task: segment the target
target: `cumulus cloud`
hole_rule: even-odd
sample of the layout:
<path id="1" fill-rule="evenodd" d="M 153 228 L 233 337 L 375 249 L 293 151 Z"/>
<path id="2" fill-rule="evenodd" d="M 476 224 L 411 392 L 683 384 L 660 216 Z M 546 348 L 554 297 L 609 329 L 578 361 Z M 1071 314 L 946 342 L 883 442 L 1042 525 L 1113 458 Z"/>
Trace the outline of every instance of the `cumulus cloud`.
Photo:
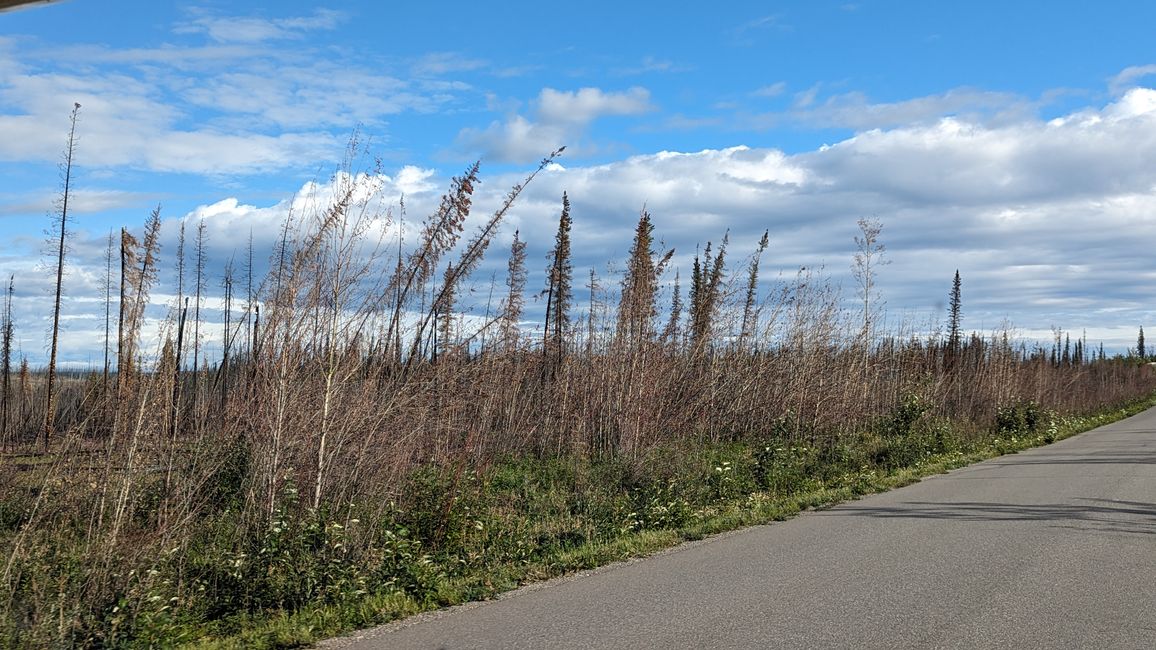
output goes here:
<path id="1" fill-rule="evenodd" d="M 1119 100 L 1097 111 L 1086 111 L 1048 122 L 1029 120 L 997 127 L 948 117 L 932 124 L 889 130 L 869 130 L 817 153 L 804 154 L 816 171 L 834 183 L 837 178 L 860 189 L 929 201 L 950 201 L 962 205 L 983 205 L 998 201 L 1026 201 L 1066 195 L 1097 196 L 1124 191 L 1149 191 L 1152 176 L 1141 166 L 1151 164 L 1152 148 L 1156 143 L 1156 91 L 1135 88 Z M 833 155 L 842 150 L 856 155 Z"/>
<path id="2" fill-rule="evenodd" d="M 648 89 L 637 87 L 617 92 L 588 87 L 573 91 L 562 91 L 544 87 L 534 103 L 535 118 L 531 120 L 517 113 L 502 121 L 493 121 L 486 129 L 465 128 L 459 134 L 457 140 L 459 148 L 480 153 L 484 158 L 501 162 L 527 162 L 537 159 L 562 146 L 568 146 L 572 153 L 586 148 L 585 143 L 580 142 L 590 124 L 601 117 L 638 115 L 653 110 Z"/>
<path id="3" fill-rule="evenodd" d="M 366 214 L 376 215 L 383 224 L 392 222 L 403 199 L 419 215 L 434 207 L 442 188 L 434 170 L 412 166 L 404 166 L 392 174 L 376 174 L 339 172 L 329 181 L 308 181 L 287 198 L 272 205 L 262 206 L 243 203 L 234 196 L 199 206 L 182 216 L 170 218 L 165 224 L 166 243 L 171 249 L 175 242 L 178 222 L 183 222 L 190 233 L 201 221 L 205 224 L 210 258 L 220 262 L 238 254 L 252 238 L 254 248 L 259 251 L 270 251 L 279 237 L 286 219 L 291 215 L 300 220 L 323 213 L 326 207 L 332 204 L 339 187 L 353 186 L 357 189 L 352 202 L 366 204 Z"/>

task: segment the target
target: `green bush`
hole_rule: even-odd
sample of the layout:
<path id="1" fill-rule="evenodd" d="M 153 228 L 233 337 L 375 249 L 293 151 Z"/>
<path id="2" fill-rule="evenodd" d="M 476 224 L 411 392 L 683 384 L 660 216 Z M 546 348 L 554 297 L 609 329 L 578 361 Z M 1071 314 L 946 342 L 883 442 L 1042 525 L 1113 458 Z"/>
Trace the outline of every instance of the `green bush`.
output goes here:
<path id="1" fill-rule="evenodd" d="M 911 435 L 915 424 L 932 406 L 928 400 L 917 394 L 912 393 L 905 396 L 878 425 L 879 433 L 886 437 L 902 437 Z"/>
<path id="2" fill-rule="evenodd" d="M 1030 400 L 1020 400 L 1010 404 L 997 407 L 996 418 L 996 431 L 1004 435 L 1020 433 L 1036 433 L 1038 429 L 1044 422 L 1048 414 L 1037 402 Z"/>

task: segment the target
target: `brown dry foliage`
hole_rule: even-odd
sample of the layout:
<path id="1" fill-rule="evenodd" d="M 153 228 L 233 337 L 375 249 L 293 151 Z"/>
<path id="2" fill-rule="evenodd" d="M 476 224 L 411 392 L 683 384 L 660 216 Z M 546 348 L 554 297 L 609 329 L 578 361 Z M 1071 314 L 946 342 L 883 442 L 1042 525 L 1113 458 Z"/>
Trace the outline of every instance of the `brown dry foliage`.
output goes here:
<path id="1" fill-rule="evenodd" d="M 142 305 L 159 263 L 154 215 L 144 245 L 124 235 L 127 276 L 117 392 L 101 385 L 100 374 L 61 377 L 55 445 L 46 457 L 31 454 L 38 423 L 43 422 L 44 377 L 24 370 L 5 399 L 9 412 L 3 441 L 15 451 L 4 458 L 0 494 L 24 489 L 35 495 L 28 517 L 0 548 L 0 611 L 20 578 L 20 558 L 37 532 L 67 525 L 83 531 L 90 580 L 75 602 L 99 602 L 129 581 L 117 565 L 136 566 L 190 540 L 201 518 L 222 508 L 222 484 L 230 485 L 242 516 L 237 538 L 264 527 L 284 507 L 338 512 L 350 503 L 386 506 L 414 468 L 427 463 L 478 470 L 504 456 L 615 455 L 638 458 L 660 445 L 689 440 L 722 441 L 755 437 L 829 444 L 856 432 L 913 396 L 933 406 L 928 417 L 947 418 L 978 432 L 990 428 L 997 408 L 1025 399 L 1064 413 L 1091 410 L 1149 393 L 1156 383 L 1148 369 L 1122 360 L 1056 362 L 1043 351 L 1009 344 L 1003 333 L 964 340 L 948 368 L 945 343 L 934 337 L 892 332 L 863 341 L 863 315 L 845 307 L 841 293 L 819 274 L 803 271 L 754 304 L 748 263 L 729 281 L 722 277 L 724 243 L 696 277 L 695 313 L 657 337 L 655 307 L 669 255 L 652 254 L 650 215 L 643 214 L 620 314 L 598 290 L 566 331 L 565 355 L 543 356 L 536 335 L 517 333 L 524 303 L 519 295 L 508 296 L 498 317 L 500 344 L 480 347 L 476 334 L 444 327 L 437 347 L 458 353 L 436 355 L 431 338 L 439 315 L 481 259 L 521 185 L 471 239 L 461 242 L 479 172 L 475 165 L 457 179 L 407 255 L 385 248 L 398 217 L 374 204 L 371 175 L 345 174 L 332 203 L 309 214 L 291 214 L 268 275 L 257 291 L 262 320 L 251 341 L 236 340 L 230 364 L 176 369 L 173 354 L 138 363 Z M 517 294 L 524 290 L 524 244 L 515 239 L 508 287 Z M 203 227 L 198 232 L 197 305 L 202 299 Z M 439 262 L 457 252 L 454 264 L 438 275 Z M 285 496 L 291 486 L 305 494 L 298 504 Z"/>

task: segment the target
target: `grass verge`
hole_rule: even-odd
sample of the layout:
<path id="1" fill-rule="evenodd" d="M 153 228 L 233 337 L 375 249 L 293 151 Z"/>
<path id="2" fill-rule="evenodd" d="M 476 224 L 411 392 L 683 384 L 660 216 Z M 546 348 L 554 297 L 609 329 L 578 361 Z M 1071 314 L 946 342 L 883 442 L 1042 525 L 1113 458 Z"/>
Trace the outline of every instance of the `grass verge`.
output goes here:
<path id="1" fill-rule="evenodd" d="M 889 436 L 885 425 L 873 433 L 819 449 L 806 446 L 784 447 L 745 442 L 662 449 L 638 464 L 618 461 L 512 460 L 467 478 L 448 504 L 438 496 L 445 487 L 446 473 L 432 469 L 415 478 L 416 500 L 376 522 L 378 554 L 361 558 L 357 564 L 387 566 L 388 578 L 374 588 L 340 591 L 338 597 L 304 604 L 291 612 L 284 610 L 221 620 L 209 626 L 182 627 L 175 619 L 157 629 L 169 643 L 184 638 L 190 648 L 267 648 L 294 647 L 434 609 L 491 597 L 521 585 L 650 554 L 684 542 L 748 526 L 787 519 L 799 513 L 899 487 L 982 460 L 1043 445 L 1131 416 L 1156 405 L 1155 396 L 1091 416 L 1064 417 L 1027 411 L 1001 414 L 1000 430 L 980 436 L 959 437 L 944 422 Z M 435 523 L 438 512 L 447 512 L 448 524 Z"/>

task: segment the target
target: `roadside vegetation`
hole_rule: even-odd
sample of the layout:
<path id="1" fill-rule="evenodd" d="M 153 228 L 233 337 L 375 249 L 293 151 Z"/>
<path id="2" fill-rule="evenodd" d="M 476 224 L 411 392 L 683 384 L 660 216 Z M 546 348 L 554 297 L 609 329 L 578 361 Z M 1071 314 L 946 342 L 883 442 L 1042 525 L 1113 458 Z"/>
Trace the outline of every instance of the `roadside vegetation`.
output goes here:
<path id="1" fill-rule="evenodd" d="M 470 215 L 478 165 L 453 180 L 438 209 L 418 224 L 376 203 L 375 176 L 348 164 L 335 175 L 333 197 L 286 220 L 274 251 L 266 278 L 228 268 L 210 283 L 203 224 L 183 223 L 176 251 L 160 251 L 160 208 L 138 230 L 109 239 L 105 364 L 87 374 L 41 372 L 11 358 L 11 298 L 5 301 L 0 490 L 0 645 L 10 647 L 290 646 L 438 606 L 487 597 L 517 586 L 890 487 L 986 457 L 1043 444 L 1148 406 L 1156 380 L 1139 356 L 1108 358 L 1058 333 L 1053 347 L 1025 346 L 1007 332 L 965 334 L 960 277 L 952 281 L 946 332 L 887 327 L 875 279 L 886 258 L 880 221 L 864 220 L 849 252 L 857 285 L 852 299 L 817 271 L 803 270 L 767 289 L 759 268 L 774 251 L 772 231 L 734 260 L 728 234 L 702 245 L 690 269 L 675 269 L 673 251 L 660 249 L 651 216 L 642 211 L 620 275 L 573 269 L 569 197 L 559 196 L 558 227 L 542 287 L 528 286 L 527 243 L 515 232 L 504 283 L 480 317 L 465 318 L 462 301 L 524 183 L 489 216 Z M 142 335 L 150 292 L 164 272 L 176 278 L 177 297 L 155 350 Z M 219 284 L 224 336 L 213 359 L 205 351 L 201 309 Z M 526 297 L 541 293 L 546 317 L 536 324 L 526 317 Z"/>

